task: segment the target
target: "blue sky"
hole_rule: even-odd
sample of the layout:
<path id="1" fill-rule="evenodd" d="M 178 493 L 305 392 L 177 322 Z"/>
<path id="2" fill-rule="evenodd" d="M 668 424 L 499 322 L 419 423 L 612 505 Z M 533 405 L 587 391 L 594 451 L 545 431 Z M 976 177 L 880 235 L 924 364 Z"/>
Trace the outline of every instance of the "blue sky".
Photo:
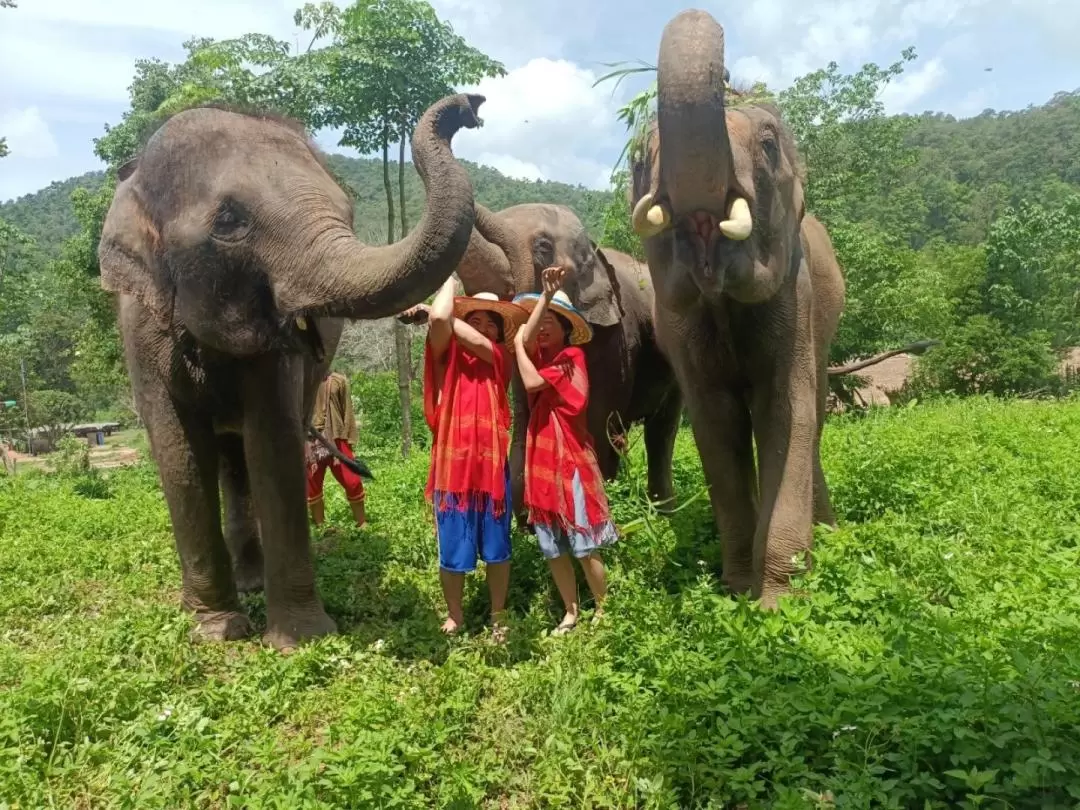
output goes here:
<path id="1" fill-rule="evenodd" d="M 895 62 L 904 46 L 915 45 L 919 58 L 882 97 L 890 112 L 940 110 L 962 117 L 987 109 L 1019 109 L 1048 100 L 1056 91 L 1080 88 L 1080 51 L 1074 41 L 1080 29 L 1080 0 L 815 0 L 750 0 L 744 5 L 704 0 L 697 6 L 711 11 L 727 32 L 727 62 L 735 81 L 760 79 L 779 89 L 797 76 L 835 60 L 848 72 L 871 60 L 883 65 Z M 19 8 L 0 10 L 0 134 L 7 136 L 12 155 L 0 161 L 0 201 L 14 198 L 84 171 L 103 168 L 92 152 L 92 140 L 128 108 L 127 91 L 136 58 L 155 56 L 169 62 L 183 59 L 182 42 L 192 36 L 230 37 L 257 30 L 291 41 L 297 33 L 291 17 L 300 0 L 19 0 Z M 614 111 L 643 81 L 623 87 L 613 98 L 610 85 L 590 87 L 607 62 L 639 58 L 654 63 L 662 25 L 686 6 L 665 0 L 484 0 L 432 0 L 439 14 L 470 42 L 504 63 L 509 76 L 482 83 L 484 128 L 458 134 L 453 147 L 460 156 L 496 167 L 512 176 L 551 179 L 603 188 L 624 137 Z M 340 151 L 331 132 L 316 137 L 330 151 Z"/>

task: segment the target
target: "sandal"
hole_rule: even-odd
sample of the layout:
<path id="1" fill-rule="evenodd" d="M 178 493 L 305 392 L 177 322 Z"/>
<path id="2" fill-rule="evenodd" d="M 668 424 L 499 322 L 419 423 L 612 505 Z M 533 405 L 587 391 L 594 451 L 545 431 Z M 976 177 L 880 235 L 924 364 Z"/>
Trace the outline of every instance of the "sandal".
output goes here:
<path id="1" fill-rule="evenodd" d="M 562 621 L 550 634 L 554 636 L 561 636 L 573 630 L 577 624 L 577 618 L 568 619 L 564 617 Z"/>

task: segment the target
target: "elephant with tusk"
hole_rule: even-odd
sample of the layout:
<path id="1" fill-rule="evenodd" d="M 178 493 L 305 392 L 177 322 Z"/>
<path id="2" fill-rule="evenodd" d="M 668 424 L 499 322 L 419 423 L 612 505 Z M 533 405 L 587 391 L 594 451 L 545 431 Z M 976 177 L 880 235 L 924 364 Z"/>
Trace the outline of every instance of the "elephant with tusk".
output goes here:
<path id="1" fill-rule="evenodd" d="M 633 161 L 631 194 L 632 226 L 642 240 L 656 296 L 656 329 L 659 343 L 672 362 L 687 407 L 722 543 L 723 582 L 732 593 L 747 592 L 771 609 L 790 586 L 790 576 L 808 564 L 815 522 L 836 524 L 818 451 L 828 392 L 828 353 L 844 305 L 845 283 L 824 225 L 804 211 L 802 165 L 793 139 L 775 106 L 725 103 L 724 30 L 708 12 L 687 9 L 673 17 L 663 29 L 657 66 L 657 115 Z"/>
<path id="2" fill-rule="evenodd" d="M 425 215 L 406 239 L 388 246 L 364 246 L 353 234 L 353 207 L 302 128 L 289 120 L 206 105 L 172 115 L 150 138 L 137 158 L 123 167 L 100 241 L 101 284 L 118 295 L 118 320 L 138 408 L 146 424 L 169 510 L 182 573 L 182 606 L 194 614 L 200 636 L 214 640 L 238 639 L 253 629 L 237 600 L 240 591 L 265 588 L 268 644 L 286 650 L 308 638 L 336 631 L 316 591 L 305 503 L 303 443 L 317 388 L 335 353 L 345 318 L 371 319 L 393 315 L 432 294 L 452 272 L 467 248 L 475 217 L 473 191 L 468 175 L 452 154 L 450 140 L 462 128 L 478 128 L 481 95 L 453 95 L 428 108 L 412 136 L 413 160 L 427 191 Z M 224 527 L 218 510 L 224 496 Z"/>

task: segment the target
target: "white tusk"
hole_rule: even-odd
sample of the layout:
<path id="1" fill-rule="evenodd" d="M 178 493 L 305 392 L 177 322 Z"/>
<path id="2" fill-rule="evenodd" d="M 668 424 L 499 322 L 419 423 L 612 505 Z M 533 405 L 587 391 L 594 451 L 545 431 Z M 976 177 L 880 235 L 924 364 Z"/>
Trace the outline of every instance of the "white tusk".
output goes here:
<path id="1" fill-rule="evenodd" d="M 307 319 L 303 316 L 301 316 L 296 318 L 295 322 L 297 327 L 302 331 L 306 331 L 308 327 Z"/>
<path id="2" fill-rule="evenodd" d="M 736 197 L 731 206 L 728 215 L 728 219 L 718 223 L 718 228 L 722 234 L 730 239 L 739 241 L 747 239 L 752 232 L 753 222 L 749 206 L 745 198 Z"/>
<path id="3" fill-rule="evenodd" d="M 632 224 L 634 232 L 642 237 L 651 237 L 665 230 L 670 225 L 670 218 L 667 211 L 659 204 L 653 205 L 653 195 L 645 194 L 634 207 L 632 218 Z"/>

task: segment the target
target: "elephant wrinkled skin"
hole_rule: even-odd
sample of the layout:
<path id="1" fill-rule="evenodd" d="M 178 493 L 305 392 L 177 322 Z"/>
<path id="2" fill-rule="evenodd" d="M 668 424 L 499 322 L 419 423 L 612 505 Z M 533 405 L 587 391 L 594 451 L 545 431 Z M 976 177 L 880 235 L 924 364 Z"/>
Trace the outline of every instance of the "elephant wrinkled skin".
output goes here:
<path id="1" fill-rule="evenodd" d="M 182 606 L 195 614 L 199 634 L 212 640 L 236 639 L 252 632 L 237 592 L 266 587 L 267 643 L 284 650 L 306 638 L 336 631 L 316 591 L 305 503 L 303 442 L 317 387 L 335 352 L 345 318 L 386 317 L 431 295 L 454 269 L 467 247 L 475 215 L 471 182 L 451 152 L 450 141 L 459 128 L 480 126 L 477 110 L 485 97 L 456 95 L 431 105 L 411 139 L 414 161 L 428 194 L 425 216 L 408 238 L 390 246 L 366 247 L 352 235 L 352 202 L 327 172 L 317 150 L 297 124 L 273 117 L 243 114 L 212 106 L 192 108 L 170 118 L 153 134 L 137 159 L 122 167 L 99 247 L 102 287 L 118 294 L 119 323 L 138 408 L 147 426 L 171 518 L 182 571 Z M 219 485 L 225 501 L 225 531 L 220 523 Z"/>
<path id="2" fill-rule="evenodd" d="M 821 223 L 804 212 L 802 167 L 792 138 L 772 105 L 725 107 L 723 29 L 708 13 L 692 9 L 674 16 L 663 30 L 657 66 L 657 116 L 634 163 L 631 196 L 634 229 L 642 239 L 656 294 L 656 330 L 661 345 L 670 357 L 686 402 L 722 543 L 723 582 L 734 593 L 748 592 L 770 609 L 790 587 L 790 575 L 808 564 L 815 522 L 836 524 L 819 456 L 819 444 L 826 411 L 828 353 L 844 303 L 845 286 L 829 236 Z"/>
<path id="3" fill-rule="evenodd" d="M 590 383 L 587 419 L 602 474 L 609 480 L 616 476 L 621 458 L 616 448 L 632 423 L 643 422 L 648 468 L 650 498 L 662 503 L 673 497 L 671 475 L 672 455 L 682 409 L 682 400 L 670 365 L 656 344 L 652 319 L 653 293 L 645 266 L 627 254 L 595 245 L 578 217 L 566 206 L 550 204 L 520 204 L 495 213 L 477 204 L 476 222 L 469 247 L 456 271 L 468 295 L 485 289 L 504 296 L 541 291 L 540 272 L 546 267 L 558 264 L 571 268 L 563 289 L 593 327 L 594 339 L 584 346 Z M 513 435 L 510 460 L 515 512 L 523 514 L 525 432 L 529 416 L 527 397 L 515 370 Z"/>

